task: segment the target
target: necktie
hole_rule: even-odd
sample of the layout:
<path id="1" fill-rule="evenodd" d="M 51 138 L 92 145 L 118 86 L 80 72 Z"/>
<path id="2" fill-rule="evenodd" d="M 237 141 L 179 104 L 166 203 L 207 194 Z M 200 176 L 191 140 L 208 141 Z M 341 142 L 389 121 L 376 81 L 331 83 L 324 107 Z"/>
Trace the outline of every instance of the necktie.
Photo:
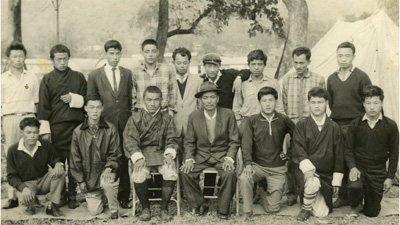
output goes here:
<path id="1" fill-rule="evenodd" d="M 113 88 L 116 93 L 117 91 L 117 84 L 115 70 L 117 69 L 115 68 L 116 67 L 112 68 L 113 76 Z"/>

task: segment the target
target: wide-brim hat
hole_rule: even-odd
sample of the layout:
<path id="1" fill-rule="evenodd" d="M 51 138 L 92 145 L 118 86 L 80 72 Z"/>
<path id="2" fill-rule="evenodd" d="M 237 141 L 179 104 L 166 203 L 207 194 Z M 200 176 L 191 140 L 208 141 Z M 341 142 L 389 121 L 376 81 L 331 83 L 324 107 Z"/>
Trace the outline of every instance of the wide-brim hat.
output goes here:
<path id="1" fill-rule="evenodd" d="M 221 65 L 221 59 L 217 54 L 213 53 L 208 53 L 210 54 L 205 55 L 202 60 L 203 64 L 210 64 Z"/>
<path id="2" fill-rule="evenodd" d="M 214 83 L 209 81 L 206 81 L 202 83 L 200 87 L 200 91 L 199 92 L 195 94 L 195 98 L 201 98 L 204 93 L 211 92 L 217 92 L 219 96 L 221 90 L 217 88 L 217 87 Z"/>

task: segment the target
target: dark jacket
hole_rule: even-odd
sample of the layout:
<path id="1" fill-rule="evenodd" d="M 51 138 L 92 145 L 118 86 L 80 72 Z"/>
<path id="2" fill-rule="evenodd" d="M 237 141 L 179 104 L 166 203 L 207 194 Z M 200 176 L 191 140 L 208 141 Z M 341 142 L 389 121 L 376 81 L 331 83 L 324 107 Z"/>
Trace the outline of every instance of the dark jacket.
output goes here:
<path id="1" fill-rule="evenodd" d="M 184 142 L 185 156 L 185 160 L 190 159 L 194 159 L 197 164 L 205 162 L 212 156 L 219 161 L 223 162 L 225 157 L 227 156 L 235 159 L 237 151 L 240 145 L 239 132 L 234 114 L 232 110 L 218 107 L 217 109 L 215 137 L 214 142 L 210 143 L 207 132 L 206 121 L 203 108 L 195 111 L 189 115 L 187 131 Z"/>
<path id="2" fill-rule="evenodd" d="M 88 119 L 85 119 L 82 124 L 75 128 L 72 139 L 70 158 L 70 171 L 77 183 L 86 182 L 88 191 L 95 190 L 100 188 L 100 177 L 105 168 L 111 168 L 114 174 L 118 168 L 119 164 L 118 158 L 122 156 L 121 155 L 119 136 L 118 132 L 115 127 L 115 126 L 101 118 L 98 124 L 99 128 L 96 134 L 93 134 L 88 125 Z"/>
<path id="3" fill-rule="evenodd" d="M 91 72 L 88 76 L 88 81 L 87 96 L 97 95 L 101 97 L 103 101 L 104 110 L 102 114 L 105 120 L 115 125 L 121 135 L 128 120 L 131 115 L 132 101 L 132 72 L 125 68 L 119 66 L 120 74 L 120 82 L 117 94 L 113 89 L 107 77 L 103 66 Z"/>

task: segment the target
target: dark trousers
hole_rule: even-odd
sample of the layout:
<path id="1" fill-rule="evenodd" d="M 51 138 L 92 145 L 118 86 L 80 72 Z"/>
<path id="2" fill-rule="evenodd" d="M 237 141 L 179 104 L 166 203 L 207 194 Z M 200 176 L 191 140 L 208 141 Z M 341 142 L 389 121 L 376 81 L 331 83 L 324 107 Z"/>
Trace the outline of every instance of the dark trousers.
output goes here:
<path id="1" fill-rule="evenodd" d="M 347 205 L 348 195 L 347 185 L 349 176 L 349 169 L 345 163 L 344 174 L 344 176 L 342 180 L 342 184 L 340 189 L 339 192 L 339 198 L 346 201 L 345 205 Z M 346 141 L 349 126 L 348 122 L 347 124 L 339 124 L 342 134 L 342 140 L 344 144 Z"/>
<path id="2" fill-rule="evenodd" d="M 149 187 L 153 187 L 156 186 L 151 179 L 148 179 L 142 183 L 134 183 L 135 190 L 143 209 L 148 208 L 149 210 L 150 206 L 150 203 L 149 198 L 158 198 L 157 193 L 152 192 L 148 190 Z M 168 210 L 168 204 L 170 200 L 173 193 L 175 187 L 176 181 L 164 180 L 162 180 L 161 197 L 161 210 Z"/>
<path id="3" fill-rule="evenodd" d="M 199 164 L 195 163 L 192 171 L 187 174 L 180 171 L 180 176 L 183 184 L 187 199 L 191 208 L 196 208 L 204 204 L 204 198 L 199 185 L 199 181 L 200 175 L 205 168 L 213 167 L 217 170 L 220 177 L 220 188 L 218 194 L 218 212 L 227 216 L 229 213 L 230 202 L 234 195 L 236 190 L 236 185 L 237 179 L 236 174 L 234 170 L 230 170 L 224 171 L 222 167 L 222 162 L 218 162 L 212 158 L 206 162 Z"/>
<path id="4" fill-rule="evenodd" d="M 120 140 L 121 151 L 122 155 L 120 159 L 120 162 L 118 170 L 118 176 L 120 180 L 118 192 L 118 200 L 127 202 L 130 198 L 131 188 L 129 173 L 129 160 L 126 158 L 123 147 L 123 130 L 125 129 L 118 126 L 118 129 Z"/>
<path id="5" fill-rule="evenodd" d="M 381 207 L 381 202 L 383 195 L 383 184 L 386 178 L 386 168 L 378 169 L 366 169 L 358 168 L 361 173 L 360 178 L 355 181 L 349 181 L 347 186 L 348 192 L 348 198 L 350 202 L 350 207 L 355 208 L 361 204 L 364 198 L 364 206 L 363 213 L 367 216 L 372 217 L 376 217 L 380 213 Z"/>
<path id="6" fill-rule="evenodd" d="M 287 167 L 288 165 L 288 170 L 286 175 L 286 179 L 288 191 L 286 195 L 288 199 L 290 199 L 297 200 L 298 194 L 298 189 L 295 174 L 295 169 L 296 165 L 298 168 L 298 164 L 292 163 L 294 162 L 290 159 L 288 162 Z"/>

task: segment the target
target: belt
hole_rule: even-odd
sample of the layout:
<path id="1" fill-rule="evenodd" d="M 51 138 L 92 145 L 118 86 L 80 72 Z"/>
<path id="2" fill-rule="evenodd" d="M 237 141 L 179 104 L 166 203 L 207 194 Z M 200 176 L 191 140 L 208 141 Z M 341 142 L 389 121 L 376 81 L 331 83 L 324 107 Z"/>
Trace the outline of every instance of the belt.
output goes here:
<path id="1" fill-rule="evenodd" d="M 2 117 L 11 116 L 24 116 L 32 114 L 35 114 L 32 112 L 23 112 L 21 113 L 13 113 L 2 115 Z"/>

